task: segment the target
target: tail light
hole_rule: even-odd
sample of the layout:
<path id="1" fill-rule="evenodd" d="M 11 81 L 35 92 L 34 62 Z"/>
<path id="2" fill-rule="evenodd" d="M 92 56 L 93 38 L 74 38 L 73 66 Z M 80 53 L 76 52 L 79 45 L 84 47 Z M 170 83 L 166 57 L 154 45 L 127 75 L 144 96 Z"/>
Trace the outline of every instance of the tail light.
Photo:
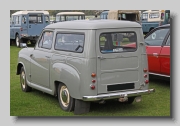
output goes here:
<path id="1" fill-rule="evenodd" d="M 94 79 L 92 79 L 92 83 L 94 83 L 90 85 L 90 87 L 93 91 L 95 88 L 94 82 L 95 84 L 96 82 L 96 80 Z M 91 76 L 93 78 L 97 77 L 96 76 L 96 73 L 92 73 Z"/>
<path id="2" fill-rule="evenodd" d="M 92 72 L 91 77 L 95 78 L 93 77 L 96 77 L 96 75 L 97 74 L 93 73 Z"/>
<path id="3" fill-rule="evenodd" d="M 147 78 L 147 74 L 144 74 L 144 78 Z"/>
<path id="4" fill-rule="evenodd" d="M 142 70 L 145 72 L 149 71 L 145 68 Z"/>
<path id="5" fill-rule="evenodd" d="M 92 80 L 92 83 L 95 83 L 96 81 L 97 80 Z"/>
<path id="6" fill-rule="evenodd" d="M 149 80 L 145 80 L 145 84 L 148 84 L 149 82 Z"/>
<path id="7" fill-rule="evenodd" d="M 90 87 L 93 91 L 95 89 L 95 85 L 91 84 Z"/>

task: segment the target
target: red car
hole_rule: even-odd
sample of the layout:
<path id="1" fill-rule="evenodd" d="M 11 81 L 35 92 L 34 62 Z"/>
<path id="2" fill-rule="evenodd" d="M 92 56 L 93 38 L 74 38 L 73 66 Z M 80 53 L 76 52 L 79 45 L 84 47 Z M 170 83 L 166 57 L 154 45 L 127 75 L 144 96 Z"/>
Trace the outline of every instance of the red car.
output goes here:
<path id="1" fill-rule="evenodd" d="M 170 77 L 170 24 L 165 25 L 161 26 L 160 26 L 154 29 L 148 33 L 145 37 L 146 49 L 148 57 L 149 74 L 158 75 L 168 77 Z"/>

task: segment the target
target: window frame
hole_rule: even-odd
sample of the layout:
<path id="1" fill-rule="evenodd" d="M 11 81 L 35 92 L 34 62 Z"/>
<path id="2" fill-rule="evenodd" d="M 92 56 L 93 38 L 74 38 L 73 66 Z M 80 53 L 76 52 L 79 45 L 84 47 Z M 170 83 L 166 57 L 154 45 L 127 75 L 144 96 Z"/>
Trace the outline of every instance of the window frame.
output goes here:
<path id="1" fill-rule="evenodd" d="M 54 45 L 54 50 L 68 52 L 81 53 L 85 52 L 84 51 L 85 43 L 85 39 L 86 35 L 85 37 L 85 32 L 61 32 L 60 31 L 56 32 L 56 33 Z M 60 34 L 73 34 L 80 35 L 84 35 L 84 39 L 83 46 L 81 47 L 83 47 L 81 52 L 73 51 L 69 50 L 57 49 L 56 46 L 57 40 L 56 42 L 57 38 L 57 35 Z"/>
<path id="2" fill-rule="evenodd" d="M 171 40 L 170 33 L 167 37 L 167 40 L 165 42 L 165 46 L 170 46 L 171 42 Z M 167 45 L 168 43 L 168 39 L 169 41 L 169 45 Z"/>

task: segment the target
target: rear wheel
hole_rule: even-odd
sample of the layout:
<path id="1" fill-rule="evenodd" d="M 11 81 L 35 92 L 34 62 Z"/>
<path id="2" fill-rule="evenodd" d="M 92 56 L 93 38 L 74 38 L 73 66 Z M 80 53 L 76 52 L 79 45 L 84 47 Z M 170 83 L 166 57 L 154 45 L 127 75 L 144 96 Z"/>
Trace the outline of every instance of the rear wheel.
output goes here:
<path id="1" fill-rule="evenodd" d="M 135 97 L 129 97 L 127 102 L 125 103 L 129 104 L 132 104 L 134 101 Z"/>
<path id="2" fill-rule="evenodd" d="M 59 84 L 58 89 L 58 99 L 60 107 L 65 111 L 69 111 L 69 112 L 74 110 L 75 101 L 74 98 L 73 99 L 70 95 L 70 93 L 66 85 L 62 84 Z"/>
<path id="3" fill-rule="evenodd" d="M 16 46 L 19 47 L 20 47 L 21 39 L 20 40 L 18 33 L 16 36 Z"/>
<path id="4" fill-rule="evenodd" d="M 26 76 L 24 69 L 24 67 L 21 67 L 20 78 L 20 82 L 22 91 L 24 92 L 28 92 L 32 90 L 32 88 L 27 85 Z"/>

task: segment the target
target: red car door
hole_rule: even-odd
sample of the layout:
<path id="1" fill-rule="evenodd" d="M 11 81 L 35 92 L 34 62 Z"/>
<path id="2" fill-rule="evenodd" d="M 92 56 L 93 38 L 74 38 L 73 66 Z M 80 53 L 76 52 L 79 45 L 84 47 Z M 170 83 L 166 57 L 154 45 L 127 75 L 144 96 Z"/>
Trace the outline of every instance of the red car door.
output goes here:
<path id="1" fill-rule="evenodd" d="M 146 46 L 146 50 L 148 58 L 149 73 L 150 72 L 157 73 L 160 73 L 160 60 L 159 56 L 162 48 L 161 46 Z"/>
<path id="2" fill-rule="evenodd" d="M 170 34 L 169 36 L 166 43 L 165 44 L 162 49 L 160 55 L 160 62 L 161 70 L 161 74 L 165 75 L 170 76 Z"/>
<path id="3" fill-rule="evenodd" d="M 155 29 L 151 32 L 145 36 L 146 50 L 148 58 L 148 60 L 149 72 L 153 74 L 161 74 L 161 63 L 160 59 L 161 60 L 160 56 L 161 52 L 163 52 L 165 51 L 162 51 L 163 47 L 164 41 L 168 33 L 169 29 L 170 28 L 157 28 Z"/>

